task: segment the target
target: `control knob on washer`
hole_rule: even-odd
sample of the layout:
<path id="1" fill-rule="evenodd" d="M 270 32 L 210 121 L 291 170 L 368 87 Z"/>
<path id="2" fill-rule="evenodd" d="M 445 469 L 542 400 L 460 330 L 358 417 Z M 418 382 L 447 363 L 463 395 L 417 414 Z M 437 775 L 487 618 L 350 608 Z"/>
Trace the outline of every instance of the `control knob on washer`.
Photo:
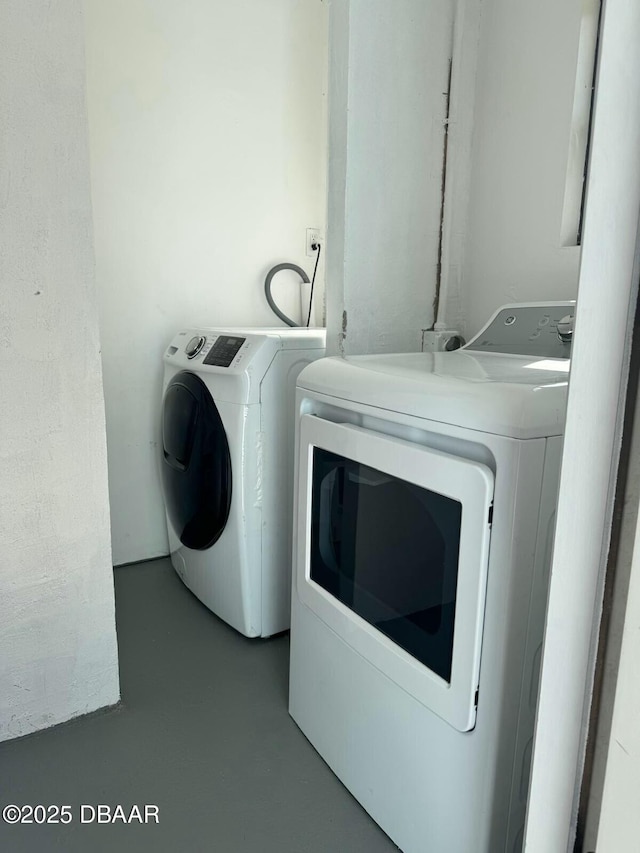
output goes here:
<path id="1" fill-rule="evenodd" d="M 200 352 L 206 341 L 206 338 L 203 336 L 193 336 L 187 344 L 185 348 L 185 352 L 188 358 L 192 359 Z"/>
<path id="2" fill-rule="evenodd" d="M 557 329 L 558 338 L 564 343 L 568 343 L 571 342 L 574 328 L 574 315 L 566 315 L 558 322 Z"/>

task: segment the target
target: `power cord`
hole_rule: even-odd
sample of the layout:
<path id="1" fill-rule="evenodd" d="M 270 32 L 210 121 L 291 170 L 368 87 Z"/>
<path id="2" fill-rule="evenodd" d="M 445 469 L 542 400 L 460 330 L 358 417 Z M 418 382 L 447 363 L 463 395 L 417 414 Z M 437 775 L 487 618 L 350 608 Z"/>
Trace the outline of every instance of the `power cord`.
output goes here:
<path id="1" fill-rule="evenodd" d="M 315 265 L 311 283 L 308 314 L 307 318 L 306 327 L 308 328 L 310 324 L 311 313 L 315 280 L 319 262 L 321 251 L 321 243 L 317 242 L 311 245 L 311 249 L 317 252 Z"/>

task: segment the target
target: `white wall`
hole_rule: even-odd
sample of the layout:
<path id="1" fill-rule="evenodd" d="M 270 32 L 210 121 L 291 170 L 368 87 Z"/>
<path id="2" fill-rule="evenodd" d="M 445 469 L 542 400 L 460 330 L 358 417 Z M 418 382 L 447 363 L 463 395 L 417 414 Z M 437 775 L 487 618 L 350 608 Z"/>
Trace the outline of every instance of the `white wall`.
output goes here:
<path id="1" fill-rule="evenodd" d="M 81 12 L 78 0 L 5 0 L 0 6 L 0 113 L 2 117 L 3 154 L 0 160 L 0 230 L 3 248 L 0 254 L 0 459 L 0 740 L 19 736 L 116 702 L 119 696 L 107 486 L 105 432 L 94 280 L 84 83 L 85 76 Z"/>
<path id="2" fill-rule="evenodd" d="M 444 126 L 451 47 L 453 4 L 445 0 L 333 0 L 331 5 L 327 267 L 327 312 L 328 348 L 331 353 L 349 353 L 420 350 L 421 329 L 432 322 L 440 226 Z"/>
<path id="3" fill-rule="evenodd" d="M 452 286 L 446 311 L 450 326 L 461 326 L 469 336 L 477 331 L 495 308 L 506 302 L 576 298 L 579 247 L 562 247 L 561 230 L 567 164 L 571 143 L 574 94 L 583 0 L 536 0 L 482 0 L 480 22 L 475 92 L 475 111 L 467 218 L 462 235 L 456 234 L 451 264 L 463 268 L 456 287 Z M 478 0 L 464 0 L 471 6 Z"/>
<path id="4" fill-rule="evenodd" d="M 267 270 L 285 259 L 312 271 L 312 259 L 305 256 L 305 229 L 325 225 L 326 98 L 325 93 L 327 8 L 323 0 L 193 0 L 187 5 L 170 0 L 84 0 L 87 43 L 88 94 L 97 275 L 103 352 L 114 562 L 118 564 L 167 553 L 166 529 L 157 473 L 157 448 L 163 350 L 177 329 L 187 325 L 281 325 L 264 300 L 263 283 Z M 274 292 L 287 314 L 300 317 L 299 289 L 296 276 L 282 272 L 274 282 Z M 322 322 L 322 281 L 317 292 L 315 321 Z"/>

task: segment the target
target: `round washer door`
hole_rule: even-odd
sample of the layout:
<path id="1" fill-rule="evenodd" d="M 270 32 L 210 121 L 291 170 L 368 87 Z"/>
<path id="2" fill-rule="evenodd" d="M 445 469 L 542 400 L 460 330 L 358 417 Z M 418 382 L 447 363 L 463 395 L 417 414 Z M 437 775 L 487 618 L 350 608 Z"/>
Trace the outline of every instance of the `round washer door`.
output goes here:
<path id="1" fill-rule="evenodd" d="M 183 371 L 173 378 L 165 391 L 162 407 L 162 484 L 167 513 L 173 527 L 183 545 L 194 550 L 204 550 L 212 546 L 222 534 L 229 516 L 232 487 L 231 461 L 228 442 L 221 418 L 212 396 L 203 381 L 193 373 Z"/>

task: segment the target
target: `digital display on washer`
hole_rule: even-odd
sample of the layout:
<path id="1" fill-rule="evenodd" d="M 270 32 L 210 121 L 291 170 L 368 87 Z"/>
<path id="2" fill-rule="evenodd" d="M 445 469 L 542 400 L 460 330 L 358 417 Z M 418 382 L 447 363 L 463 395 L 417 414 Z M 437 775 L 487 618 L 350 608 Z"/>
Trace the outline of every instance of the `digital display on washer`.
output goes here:
<path id="1" fill-rule="evenodd" d="M 231 336 L 219 336 L 215 342 L 204 360 L 204 364 L 223 367 L 229 367 L 244 343 L 246 338 Z"/>

